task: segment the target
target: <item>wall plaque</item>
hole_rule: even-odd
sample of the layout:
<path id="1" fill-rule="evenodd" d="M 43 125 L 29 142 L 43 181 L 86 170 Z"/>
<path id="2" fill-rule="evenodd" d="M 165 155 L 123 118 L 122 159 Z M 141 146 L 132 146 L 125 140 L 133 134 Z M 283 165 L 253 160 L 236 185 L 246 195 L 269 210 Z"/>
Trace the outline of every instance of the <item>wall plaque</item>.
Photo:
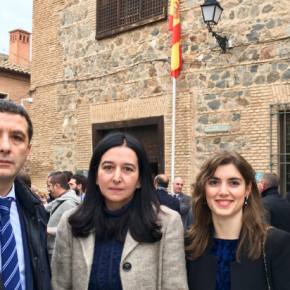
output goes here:
<path id="1" fill-rule="evenodd" d="M 87 178 L 88 178 L 88 174 L 89 170 L 76 170 L 76 174 L 82 174 Z"/>
<path id="2" fill-rule="evenodd" d="M 256 172 L 255 178 L 258 183 L 261 179 L 263 174 L 263 173 L 264 172 Z"/>
<path id="3" fill-rule="evenodd" d="M 211 133 L 224 132 L 228 132 L 229 130 L 229 124 L 224 124 L 220 125 L 208 125 L 204 127 L 204 132 L 207 133 Z"/>

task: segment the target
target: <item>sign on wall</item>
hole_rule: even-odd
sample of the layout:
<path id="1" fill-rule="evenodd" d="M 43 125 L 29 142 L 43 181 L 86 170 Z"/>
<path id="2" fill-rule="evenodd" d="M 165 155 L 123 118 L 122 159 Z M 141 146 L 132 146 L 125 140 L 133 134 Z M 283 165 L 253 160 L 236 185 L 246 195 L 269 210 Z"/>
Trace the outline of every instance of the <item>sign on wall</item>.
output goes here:
<path id="1" fill-rule="evenodd" d="M 229 130 L 229 124 L 224 124 L 220 125 L 208 125 L 204 127 L 204 132 L 207 133 L 211 133 L 224 132 L 228 132 Z"/>
<path id="2" fill-rule="evenodd" d="M 89 170 L 76 170 L 76 174 L 82 174 L 87 178 L 88 178 L 88 174 Z"/>
<path id="3" fill-rule="evenodd" d="M 256 172 L 255 178 L 258 183 L 261 179 L 263 174 L 262 172 L 261 172 Z"/>

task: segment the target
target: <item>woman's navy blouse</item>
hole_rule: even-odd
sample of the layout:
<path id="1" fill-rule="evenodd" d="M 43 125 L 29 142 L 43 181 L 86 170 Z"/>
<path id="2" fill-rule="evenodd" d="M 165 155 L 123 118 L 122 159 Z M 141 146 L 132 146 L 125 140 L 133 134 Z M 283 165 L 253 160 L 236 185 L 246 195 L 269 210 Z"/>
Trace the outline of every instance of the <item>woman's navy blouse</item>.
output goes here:
<path id="1" fill-rule="evenodd" d="M 105 242 L 96 242 L 95 245 L 93 260 L 89 283 L 88 290 L 122 290 L 122 285 L 120 275 L 120 265 L 124 244 L 119 242 L 113 237 Z M 111 211 L 106 208 L 104 210 L 108 218 L 113 221 L 117 221 L 129 208 L 131 204 L 131 201 L 122 208 L 116 211 Z M 127 231 L 124 234 L 124 240 L 126 235 Z"/>
<path id="2" fill-rule="evenodd" d="M 211 252 L 211 255 L 217 257 L 218 259 L 217 273 L 216 284 L 216 290 L 231 290 L 231 282 L 230 263 L 235 261 L 236 259 L 235 254 L 236 256 L 236 248 L 238 240 L 230 240 L 214 239 L 214 246 Z"/>

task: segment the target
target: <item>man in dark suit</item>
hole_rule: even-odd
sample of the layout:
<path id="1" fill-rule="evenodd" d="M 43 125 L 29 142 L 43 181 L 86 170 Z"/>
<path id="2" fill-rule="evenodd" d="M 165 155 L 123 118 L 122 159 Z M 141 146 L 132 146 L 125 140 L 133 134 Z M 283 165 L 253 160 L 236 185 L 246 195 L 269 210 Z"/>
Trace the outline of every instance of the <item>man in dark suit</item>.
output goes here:
<path id="1" fill-rule="evenodd" d="M 42 203 L 36 195 L 31 192 L 29 188 L 16 178 L 18 173 L 29 158 L 33 128 L 29 115 L 23 107 L 10 100 L 5 99 L 0 101 L 0 214 L 1 218 L 0 223 L 0 246 L 2 250 L 0 254 L 0 270 L 1 282 L 0 289 L 10 290 L 14 289 L 29 290 L 51 290 L 50 280 L 51 276 L 46 247 L 46 224 L 47 222 L 45 210 Z"/>
<path id="2" fill-rule="evenodd" d="M 168 177 L 164 174 L 160 174 L 155 177 L 154 182 L 156 189 L 156 190 L 158 194 L 162 205 L 169 207 L 171 209 L 177 211 L 180 215 L 180 208 L 179 201 L 175 198 L 169 195 L 167 190 L 169 182 L 169 181 Z"/>
<path id="3" fill-rule="evenodd" d="M 279 176 L 274 173 L 264 173 L 261 179 L 258 184 L 259 191 L 262 196 L 262 200 L 266 209 L 268 212 L 267 218 L 270 225 L 290 233 L 290 205 L 288 201 L 284 197 L 280 195 L 278 190 L 279 182 Z"/>
<path id="4" fill-rule="evenodd" d="M 179 200 L 181 217 L 182 219 L 183 225 L 185 224 L 188 212 L 190 208 L 190 197 L 182 193 L 182 190 L 184 182 L 183 182 L 182 178 L 178 177 L 177 177 L 172 184 L 173 186 L 173 192 L 171 195 Z"/>

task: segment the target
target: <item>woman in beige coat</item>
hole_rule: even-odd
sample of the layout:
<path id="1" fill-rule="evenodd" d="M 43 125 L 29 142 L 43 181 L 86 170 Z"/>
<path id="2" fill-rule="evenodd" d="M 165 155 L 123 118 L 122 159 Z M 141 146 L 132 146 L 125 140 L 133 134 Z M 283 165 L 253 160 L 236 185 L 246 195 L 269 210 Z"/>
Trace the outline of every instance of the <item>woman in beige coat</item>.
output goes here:
<path id="1" fill-rule="evenodd" d="M 113 133 L 104 138 L 95 149 L 90 165 L 88 189 L 84 201 L 80 207 L 75 210 L 65 213 L 60 222 L 58 229 L 52 263 L 52 286 L 54 290 L 139 290 L 170 289 L 188 290 L 185 266 L 183 231 L 182 223 L 179 214 L 160 204 L 154 188 L 150 173 L 150 166 L 144 149 L 138 140 L 131 136 L 120 133 Z"/>

